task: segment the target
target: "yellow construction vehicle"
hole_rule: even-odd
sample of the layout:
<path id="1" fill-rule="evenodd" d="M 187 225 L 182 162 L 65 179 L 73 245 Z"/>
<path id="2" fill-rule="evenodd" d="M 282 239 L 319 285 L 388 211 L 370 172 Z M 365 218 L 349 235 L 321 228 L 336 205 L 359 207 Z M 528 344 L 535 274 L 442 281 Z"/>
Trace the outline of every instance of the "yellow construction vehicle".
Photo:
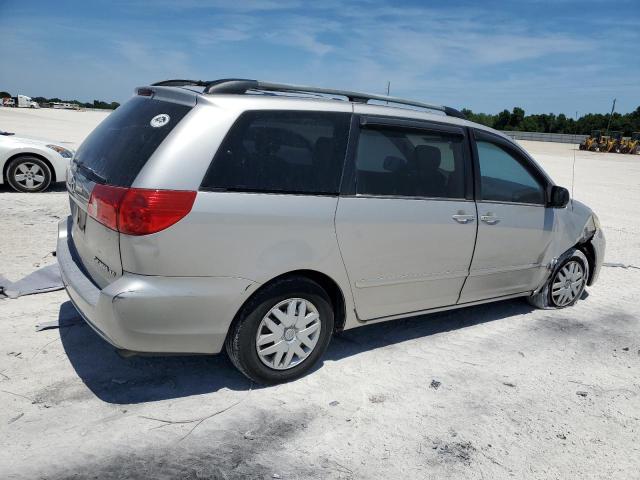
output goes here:
<path id="1" fill-rule="evenodd" d="M 624 154 L 629 152 L 631 145 L 631 137 L 623 137 L 620 142 L 619 149 L 618 153 Z"/>
<path id="2" fill-rule="evenodd" d="M 598 140 L 597 144 L 595 148 L 595 151 L 602 152 L 606 151 L 607 146 L 608 146 L 610 136 L 606 135 L 602 135 Z"/>
<path id="3" fill-rule="evenodd" d="M 619 153 L 620 149 L 620 145 L 622 138 L 622 132 L 614 131 L 608 136 L 603 136 L 604 142 L 601 143 L 599 151 L 604 152 L 615 153 Z"/>
<path id="4" fill-rule="evenodd" d="M 640 132 L 633 132 L 630 138 L 625 141 L 621 147 L 620 152 L 623 153 L 636 154 L 640 154 Z"/>
<path id="5" fill-rule="evenodd" d="M 582 150 L 596 151 L 601 138 L 601 130 L 594 130 L 589 137 L 587 137 L 584 141 L 579 144 L 579 149 Z"/>

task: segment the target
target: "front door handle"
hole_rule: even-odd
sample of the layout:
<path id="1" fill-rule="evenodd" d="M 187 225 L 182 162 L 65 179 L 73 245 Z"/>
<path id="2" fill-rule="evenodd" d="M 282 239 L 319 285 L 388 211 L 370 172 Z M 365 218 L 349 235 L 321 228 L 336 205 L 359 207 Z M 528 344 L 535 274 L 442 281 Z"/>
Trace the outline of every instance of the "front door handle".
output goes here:
<path id="1" fill-rule="evenodd" d="M 453 219 L 459 223 L 464 224 L 475 221 L 475 216 L 471 215 L 463 214 L 456 214 L 452 216 Z"/>
<path id="2" fill-rule="evenodd" d="M 492 225 L 497 224 L 499 221 L 498 217 L 497 217 L 491 213 L 487 213 L 489 214 L 483 215 L 480 217 L 481 221 L 487 224 Z"/>

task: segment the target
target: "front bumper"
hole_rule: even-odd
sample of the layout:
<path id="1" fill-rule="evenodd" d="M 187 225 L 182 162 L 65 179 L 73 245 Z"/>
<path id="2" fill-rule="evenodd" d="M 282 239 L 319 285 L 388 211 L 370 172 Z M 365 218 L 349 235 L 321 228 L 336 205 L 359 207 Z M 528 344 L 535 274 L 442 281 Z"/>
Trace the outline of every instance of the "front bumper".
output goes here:
<path id="1" fill-rule="evenodd" d="M 606 247 L 606 240 L 603 232 L 601 228 L 597 228 L 595 233 L 589 241 L 593 247 L 594 252 L 595 256 L 594 260 L 593 271 L 590 277 L 588 284 L 590 286 L 594 284 L 597 280 L 604 260 L 605 251 Z"/>
<path id="2" fill-rule="evenodd" d="M 103 339 L 117 348 L 134 352 L 171 353 L 218 353 L 223 348 L 228 329 L 236 313 L 258 284 L 247 279 L 228 277 L 168 277 L 137 275 L 127 272 L 101 290 L 85 272 L 75 250 L 71 236 L 71 220 L 69 216 L 58 224 L 57 257 L 64 285 L 73 304 L 84 319 Z"/>

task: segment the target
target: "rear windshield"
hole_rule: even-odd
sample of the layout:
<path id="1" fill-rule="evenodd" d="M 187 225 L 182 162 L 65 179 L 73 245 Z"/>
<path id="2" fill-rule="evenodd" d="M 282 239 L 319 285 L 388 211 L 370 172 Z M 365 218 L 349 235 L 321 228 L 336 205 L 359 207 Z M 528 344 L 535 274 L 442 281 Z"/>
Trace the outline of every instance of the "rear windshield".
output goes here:
<path id="1" fill-rule="evenodd" d="M 138 96 L 132 98 L 113 112 L 86 138 L 77 151 L 74 160 L 83 171 L 93 176 L 95 181 L 125 187 L 129 187 L 150 157 L 171 131 L 190 110 L 189 106 Z"/>

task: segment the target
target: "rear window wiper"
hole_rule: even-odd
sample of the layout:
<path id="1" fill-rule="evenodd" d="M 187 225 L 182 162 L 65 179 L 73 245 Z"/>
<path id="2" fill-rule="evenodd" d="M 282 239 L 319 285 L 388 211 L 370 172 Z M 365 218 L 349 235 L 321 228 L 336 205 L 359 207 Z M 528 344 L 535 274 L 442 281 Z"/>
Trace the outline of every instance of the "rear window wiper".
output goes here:
<path id="1" fill-rule="evenodd" d="M 94 170 L 87 166 L 82 162 L 76 162 L 77 168 L 88 174 L 86 177 L 98 183 L 106 184 L 108 180 L 99 174 Z"/>

